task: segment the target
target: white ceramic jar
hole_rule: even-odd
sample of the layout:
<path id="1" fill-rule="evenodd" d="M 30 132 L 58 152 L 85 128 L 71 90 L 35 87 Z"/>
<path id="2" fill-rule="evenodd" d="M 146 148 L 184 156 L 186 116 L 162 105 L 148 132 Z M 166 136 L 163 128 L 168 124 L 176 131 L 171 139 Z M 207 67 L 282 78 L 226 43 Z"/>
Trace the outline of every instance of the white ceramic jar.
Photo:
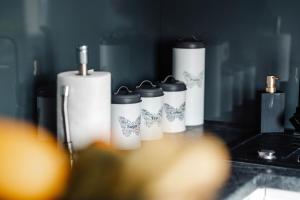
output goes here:
<path id="1" fill-rule="evenodd" d="M 186 95 L 186 107 L 185 118 L 187 126 L 192 126 L 203 125 L 204 121 L 204 88 L 205 66 L 205 49 L 203 44 L 199 42 L 179 42 L 173 50 L 173 74 L 175 78 L 185 83 L 187 88 Z"/>
<path id="2" fill-rule="evenodd" d="M 182 132 L 186 130 L 185 121 L 185 117 L 186 95 L 186 85 L 182 82 L 177 80 L 171 76 L 168 76 L 161 84 L 164 93 L 163 110 L 163 117 L 162 121 L 163 127 L 163 131 L 167 133 L 175 133 Z"/>
<path id="3" fill-rule="evenodd" d="M 112 145 L 116 148 L 122 150 L 130 150 L 139 148 L 141 145 L 140 133 L 141 115 L 141 99 L 140 94 L 130 91 L 127 87 L 123 86 L 118 89 L 118 91 L 112 95 L 112 119 L 111 117 L 112 125 Z"/>
<path id="4" fill-rule="evenodd" d="M 163 105 L 163 93 L 162 88 L 153 84 L 151 81 L 145 80 L 140 85 L 136 87 L 136 90 L 141 96 L 142 101 L 141 106 L 141 139 L 144 140 L 155 140 L 159 139 L 163 137 L 162 121 Z"/>

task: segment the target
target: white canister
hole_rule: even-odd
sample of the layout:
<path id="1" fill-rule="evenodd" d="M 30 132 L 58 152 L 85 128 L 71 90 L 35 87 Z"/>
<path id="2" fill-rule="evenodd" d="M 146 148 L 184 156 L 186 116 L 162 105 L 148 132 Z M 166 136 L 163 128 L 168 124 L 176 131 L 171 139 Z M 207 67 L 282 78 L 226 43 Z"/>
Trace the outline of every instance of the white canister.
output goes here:
<path id="1" fill-rule="evenodd" d="M 125 150 L 137 149 L 141 146 L 140 137 L 141 112 L 141 99 L 140 94 L 130 91 L 127 87 L 123 86 L 119 88 L 117 92 L 112 95 L 112 119 L 111 117 L 112 125 L 112 145 L 118 149 Z"/>
<path id="2" fill-rule="evenodd" d="M 175 133 L 182 132 L 186 130 L 185 123 L 185 116 L 186 94 L 186 85 L 182 82 L 177 80 L 171 76 L 168 76 L 161 84 L 164 93 L 163 116 L 162 123 L 163 127 L 163 131 L 167 133 Z"/>
<path id="3" fill-rule="evenodd" d="M 175 78 L 185 83 L 187 87 L 186 96 L 186 108 L 185 117 L 186 125 L 189 126 L 203 125 L 204 121 L 204 88 L 205 66 L 205 49 L 203 43 L 199 42 L 179 42 L 173 50 L 173 74 Z"/>
<path id="4" fill-rule="evenodd" d="M 141 96 L 142 101 L 141 106 L 142 110 L 141 111 L 141 139 L 144 140 L 156 140 L 162 138 L 163 134 L 162 124 L 163 102 L 163 92 L 161 87 L 154 85 L 151 81 L 145 80 L 147 81 L 143 81 L 140 85 L 136 87 L 138 89 L 136 90 Z"/>

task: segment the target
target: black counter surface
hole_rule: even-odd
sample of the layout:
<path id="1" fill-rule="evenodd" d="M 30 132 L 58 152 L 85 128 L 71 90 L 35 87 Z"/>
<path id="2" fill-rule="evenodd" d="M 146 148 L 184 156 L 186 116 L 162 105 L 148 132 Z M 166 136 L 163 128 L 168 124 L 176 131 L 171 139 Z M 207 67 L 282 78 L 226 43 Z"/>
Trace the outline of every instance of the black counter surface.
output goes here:
<path id="1" fill-rule="evenodd" d="M 292 136 L 287 134 L 287 133 L 279 135 L 275 134 L 263 135 L 254 129 L 240 127 L 235 124 L 222 123 L 209 121 L 203 126 L 187 128 L 186 134 L 190 136 L 198 136 L 204 133 L 210 132 L 222 139 L 227 145 L 231 152 L 232 160 L 228 161 L 231 165 L 231 175 L 228 181 L 220 193 L 219 199 L 232 200 L 241 200 L 245 198 L 255 190 L 259 188 L 270 188 L 298 192 L 300 192 L 300 163 L 298 163 L 294 160 L 289 159 L 283 162 L 278 160 L 270 162 L 258 159 L 258 156 L 254 155 L 256 152 L 256 148 L 266 147 L 271 148 L 275 145 L 274 149 L 284 153 L 289 151 L 292 152 L 300 152 L 296 149 L 300 148 L 300 142 L 298 148 L 298 136 Z"/>

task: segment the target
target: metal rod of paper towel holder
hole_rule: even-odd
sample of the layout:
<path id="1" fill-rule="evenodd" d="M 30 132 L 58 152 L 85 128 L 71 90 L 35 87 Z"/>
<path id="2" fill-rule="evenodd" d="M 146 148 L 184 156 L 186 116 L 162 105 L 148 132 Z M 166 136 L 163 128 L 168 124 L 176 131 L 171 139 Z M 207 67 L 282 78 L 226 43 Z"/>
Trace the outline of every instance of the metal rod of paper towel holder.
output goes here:
<path id="1" fill-rule="evenodd" d="M 62 117 L 63 121 L 64 137 L 64 144 L 66 149 L 68 150 L 70 162 L 71 167 L 73 166 L 74 160 L 74 154 L 72 141 L 70 131 L 68 115 L 68 102 L 69 90 L 69 86 L 63 86 L 62 88 L 61 95 L 62 99 L 61 106 Z"/>
<path id="2" fill-rule="evenodd" d="M 88 49 L 87 45 L 83 45 L 79 47 L 78 48 L 79 63 L 80 65 L 79 71 L 79 75 L 83 76 L 87 76 L 88 74 L 88 66 L 87 68 L 88 60 Z"/>

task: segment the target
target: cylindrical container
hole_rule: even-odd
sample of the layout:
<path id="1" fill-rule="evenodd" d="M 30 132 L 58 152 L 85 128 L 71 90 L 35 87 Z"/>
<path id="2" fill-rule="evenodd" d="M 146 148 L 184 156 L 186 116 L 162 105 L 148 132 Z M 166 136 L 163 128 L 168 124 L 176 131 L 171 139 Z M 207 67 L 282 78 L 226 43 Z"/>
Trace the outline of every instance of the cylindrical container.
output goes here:
<path id="1" fill-rule="evenodd" d="M 289 79 L 290 65 L 291 49 L 292 39 L 291 34 L 285 33 L 280 33 L 276 34 L 272 34 L 268 35 L 263 39 L 265 39 L 264 44 L 269 48 L 267 49 L 270 53 L 270 58 L 264 58 L 268 68 L 268 73 L 271 74 L 275 74 L 281 77 L 281 81 L 288 81 Z M 264 55 L 263 53 L 262 56 Z"/>
<path id="2" fill-rule="evenodd" d="M 142 107 L 141 114 L 141 139 L 144 140 L 154 140 L 162 138 L 163 134 L 162 124 L 163 102 L 163 89 L 153 84 L 151 81 L 145 80 L 140 85 L 136 87 L 136 90 L 141 96 L 142 101 L 141 106 Z"/>
<path id="3" fill-rule="evenodd" d="M 281 90 L 285 92 L 286 96 L 285 115 L 284 120 L 285 118 L 285 128 L 288 129 L 294 129 L 294 128 L 289 119 L 292 117 L 295 112 L 298 104 L 299 90 L 299 71 L 300 67 L 294 67 L 294 65 L 291 69 L 289 81 L 280 83 Z"/>
<path id="4" fill-rule="evenodd" d="M 242 106 L 244 102 L 245 94 L 244 85 L 245 87 L 245 73 L 243 69 L 242 68 L 240 69 L 235 69 L 234 74 L 234 86 L 233 90 L 234 94 L 234 105 L 237 106 Z"/>
<path id="5" fill-rule="evenodd" d="M 111 42 L 107 42 L 105 41 L 101 43 L 99 47 L 100 69 L 105 71 L 109 71 L 113 74 L 116 74 L 118 78 L 114 77 L 112 80 L 112 86 L 113 90 L 117 89 L 117 85 L 118 86 L 123 83 L 121 82 L 125 82 L 128 84 L 133 84 L 134 78 L 133 78 L 132 82 L 128 80 L 132 78 L 133 77 L 129 77 L 128 78 L 127 73 L 120 73 L 120 66 L 122 66 L 122 71 L 126 71 L 131 69 L 132 66 L 131 61 L 131 47 L 130 45 L 122 44 L 118 44 Z"/>
<path id="6" fill-rule="evenodd" d="M 291 54 L 290 56 L 292 40 L 290 34 L 279 34 L 277 37 L 276 41 L 275 39 L 276 45 L 276 53 L 274 58 L 275 58 L 277 62 L 276 65 L 276 69 L 275 69 L 278 75 L 281 77 L 282 81 L 288 81 L 289 79 L 290 60 Z"/>
<path id="7" fill-rule="evenodd" d="M 211 120 L 215 120 L 221 116 L 222 100 L 221 102 L 222 88 L 222 69 L 224 62 L 228 57 L 229 52 L 229 48 L 228 43 L 219 43 L 212 45 L 208 46 L 206 50 L 206 68 L 205 73 L 206 77 L 205 82 L 205 105 L 206 105 L 204 110 L 206 119 Z"/>
<path id="8" fill-rule="evenodd" d="M 280 33 L 278 34 L 266 34 L 261 37 L 259 42 L 260 44 L 258 47 L 259 63 L 257 67 L 259 67 L 257 71 L 258 75 L 256 82 L 257 82 L 259 89 L 263 89 L 264 85 L 263 85 L 265 77 L 270 74 L 274 74 L 280 77 L 281 81 L 289 81 L 290 65 L 292 38 L 291 34 L 287 33 Z"/>
<path id="9" fill-rule="evenodd" d="M 177 44 L 175 48 L 173 48 L 173 74 L 175 78 L 185 83 L 187 87 L 186 96 L 186 104 L 185 121 L 187 126 L 191 126 L 202 125 L 204 122 L 204 86 L 205 64 L 205 49 L 203 44 L 199 42 L 182 42 Z"/>
<path id="10" fill-rule="evenodd" d="M 256 67 L 254 65 L 250 65 L 245 68 L 245 76 L 244 74 L 245 82 L 245 99 L 248 100 L 254 100 L 256 95 Z"/>
<path id="11" fill-rule="evenodd" d="M 56 105 L 55 90 L 51 89 L 48 87 L 41 87 L 38 89 L 37 98 L 37 116 L 38 136 L 42 138 L 44 134 L 40 134 L 45 130 L 42 129 L 46 129 L 52 133 L 56 133 L 56 109 L 55 111 Z"/>
<path id="12" fill-rule="evenodd" d="M 222 99 L 221 104 L 222 112 L 224 113 L 228 113 L 233 111 L 234 103 L 233 97 L 234 95 L 234 90 L 233 92 L 234 84 L 234 77 L 231 71 L 223 71 L 222 76 L 221 93 Z"/>
<path id="13" fill-rule="evenodd" d="M 207 47 L 206 54 L 206 72 L 205 87 L 206 87 L 205 94 L 205 99 L 206 105 L 204 110 L 206 119 L 211 120 L 213 120 L 220 117 L 221 113 L 221 92 L 222 82 L 221 84 L 222 76 L 221 72 L 222 70 L 222 53 L 223 49 L 222 45 L 215 45 Z"/>
<path id="14" fill-rule="evenodd" d="M 118 91 L 112 95 L 112 116 L 111 120 L 112 124 L 112 143 L 117 149 L 126 150 L 136 149 L 140 147 L 141 144 L 140 139 L 141 109 L 141 99 L 140 94 L 130 91 L 127 87 L 123 86 L 118 89 Z"/>
<path id="15" fill-rule="evenodd" d="M 78 74 L 78 71 L 71 71 L 58 74 L 57 79 L 57 123 L 58 139 L 61 143 L 65 143 L 65 138 L 64 121 L 68 122 L 68 127 L 73 145 L 75 149 L 79 149 L 83 148 L 97 140 L 101 140 L 108 143 L 110 142 L 110 131 L 111 121 L 110 123 L 111 115 L 111 74 L 108 72 L 94 72 L 84 76 Z M 64 98 L 67 101 L 67 112 L 65 116 L 63 111 L 62 111 Z M 63 87 L 68 87 L 68 93 L 65 98 L 63 92 Z"/>
<path id="16" fill-rule="evenodd" d="M 186 85 L 182 82 L 175 79 L 171 76 L 168 76 L 161 84 L 161 86 L 164 92 L 163 117 L 162 119 L 163 131 L 167 133 L 173 133 L 182 132 L 186 130 L 185 123 L 185 117 L 186 95 Z"/>

